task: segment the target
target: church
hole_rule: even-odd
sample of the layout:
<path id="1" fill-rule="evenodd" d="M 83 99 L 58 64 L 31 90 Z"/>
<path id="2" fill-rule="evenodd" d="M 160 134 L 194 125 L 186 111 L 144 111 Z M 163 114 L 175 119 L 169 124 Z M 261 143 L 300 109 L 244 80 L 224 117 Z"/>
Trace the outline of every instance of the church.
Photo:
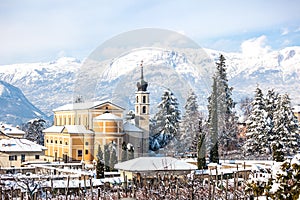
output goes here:
<path id="1" fill-rule="evenodd" d="M 98 152 L 98 146 L 100 145 L 103 152 L 104 145 L 114 143 L 117 149 L 117 156 L 119 161 L 121 158 L 122 146 L 123 142 L 133 144 L 135 157 L 147 156 L 149 148 L 149 124 L 150 112 L 149 92 L 147 91 L 148 83 L 144 80 L 143 71 L 143 63 L 141 63 L 141 75 L 140 82 L 137 83 L 137 90 L 135 93 L 135 110 L 131 121 L 127 120 L 124 108 L 109 101 L 82 102 L 64 105 L 53 110 L 54 114 L 54 125 L 44 130 L 44 138 L 46 149 L 45 156 L 48 161 L 62 161 L 66 162 L 79 161 L 83 161 L 90 164 L 95 159 Z"/>

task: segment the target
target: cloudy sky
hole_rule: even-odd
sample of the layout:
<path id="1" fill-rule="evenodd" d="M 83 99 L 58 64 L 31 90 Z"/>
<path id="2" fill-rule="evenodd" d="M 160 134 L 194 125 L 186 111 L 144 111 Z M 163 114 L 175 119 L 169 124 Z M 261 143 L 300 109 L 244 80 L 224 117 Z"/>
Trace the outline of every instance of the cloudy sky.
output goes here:
<path id="1" fill-rule="evenodd" d="M 94 49 L 105 41 L 119 34 L 129 31 L 142 28 L 159 28 L 173 30 L 184 34 L 196 42 L 202 47 L 229 52 L 250 52 L 257 47 L 261 50 L 277 50 L 287 46 L 300 45 L 300 0 L 285 0 L 257 0 L 247 1 L 233 0 L 221 1 L 213 0 L 209 1 L 203 0 L 118 0 L 92 0 L 88 1 L 62 0 L 0 0 L 0 65 L 27 62 L 45 62 L 54 60 L 62 56 L 70 56 L 83 59 L 89 55 Z"/>

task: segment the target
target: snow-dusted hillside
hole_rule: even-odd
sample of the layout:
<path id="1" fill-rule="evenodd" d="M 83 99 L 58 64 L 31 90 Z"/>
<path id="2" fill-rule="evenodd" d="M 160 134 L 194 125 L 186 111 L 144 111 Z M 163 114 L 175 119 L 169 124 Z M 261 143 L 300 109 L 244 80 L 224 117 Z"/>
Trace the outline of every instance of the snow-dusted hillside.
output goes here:
<path id="1" fill-rule="evenodd" d="M 71 100 L 70 96 L 73 92 L 73 84 L 76 78 L 76 74 L 80 66 L 80 62 L 73 58 L 62 58 L 56 61 L 47 63 L 29 63 L 8 65 L 0 67 L 0 80 L 5 81 L 21 89 L 28 99 L 37 107 L 49 116 L 51 113 L 52 109 L 70 101 Z"/>
<path id="2" fill-rule="evenodd" d="M 63 104 L 71 102 L 76 95 L 83 95 L 84 98 L 91 99 L 100 99 L 109 98 L 127 108 L 134 103 L 134 93 L 136 90 L 136 83 L 139 79 L 140 75 L 139 68 L 140 60 L 144 61 L 145 80 L 149 82 L 149 89 L 151 93 L 151 105 L 155 107 L 160 98 L 164 87 L 174 88 L 179 100 L 183 105 L 187 91 L 191 88 L 194 88 L 200 98 L 200 105 L 205 107 L 206 101 L 211 85 L 211 76 L 214 70 L 214 63 L 217 59 L 220 53 L 224 54 L 228 68 L 228 74 L 230 85 L 234 87 L 234 95 L 235 101 L 239 101 L 241 97 L 246 95 L 253 96 L 255 87 L 258 83 L 262 89 L 274 88 L 278 92 L 290 94 L 293 103 L 296 104 L 300 102 L 300 96 L 299 92 L 300 82 L 300 46 L 285 48 L 279 51 L 270 51 L 259 54 L 231 53 L 226 53 L 213 50 L 205 49 L 207 56 L 203 56 L 198 52 L 191 49 L 186 50 L 186 54 L 180 54 L 176 50 L 148 49 L 137 49 L 127 53 L 119 57 L 101 64 L 86 61 L 82 63 L 73 58 L 62 58 L 54 62 L 46 63 L 35 63 L 0 66 L 0 79 L 20 88 L 31 102 L 40 109 L 49 115 L 53 109 Z"/>
<path id="3" fill-rule="evenodd" d="M 0 116 L 0 122 L 16 125 L 22 125 L 22 123 L 26 123 L 29 120 L 35 118 L 42 118 L 46 120 L 47 120 L 47 118 L 43 112 L 42 112 L 29 102 L 20 89 L 13 86 L 3 81 L 0 81 L 0 111 L 1 109 Z"/>

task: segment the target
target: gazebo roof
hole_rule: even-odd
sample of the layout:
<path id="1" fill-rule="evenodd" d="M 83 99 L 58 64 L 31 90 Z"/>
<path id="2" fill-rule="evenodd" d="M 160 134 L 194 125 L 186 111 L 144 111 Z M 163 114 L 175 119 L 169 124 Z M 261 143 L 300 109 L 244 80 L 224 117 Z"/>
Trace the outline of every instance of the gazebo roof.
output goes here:
<path id="1" fill-rule="evenodd" d="M 181 171 L 193 170 L 197 169 L 197 165 L 190 164 L 178 159 L 170 157 L 140 157 L 131 160 L 116 164 L 114 168 L 125 171 L 137 172 L 158 171 L 176 171 L 183 170 Z"/>

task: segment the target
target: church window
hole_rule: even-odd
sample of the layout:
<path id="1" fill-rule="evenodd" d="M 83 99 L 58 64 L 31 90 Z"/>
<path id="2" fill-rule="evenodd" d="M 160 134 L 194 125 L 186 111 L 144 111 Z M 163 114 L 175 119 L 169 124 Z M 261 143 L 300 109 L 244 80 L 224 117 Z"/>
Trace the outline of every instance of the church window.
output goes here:
<path id="1" fill-rule="evenodd" d="M 146 96 L 143 96 L 143 103 L 146 103 Z"/>
<path id="2" fill-rule="evenodd" d="M 146 106 L 143 106 L 143 109 L 142 111 L 145 115 L 146 111 Z"/>
<path id="3" fill-rule="evenodd" d="M 82 156 L 82 150 L 78 150 L 77 154 L 78 152 L 78 156 Z"/>

